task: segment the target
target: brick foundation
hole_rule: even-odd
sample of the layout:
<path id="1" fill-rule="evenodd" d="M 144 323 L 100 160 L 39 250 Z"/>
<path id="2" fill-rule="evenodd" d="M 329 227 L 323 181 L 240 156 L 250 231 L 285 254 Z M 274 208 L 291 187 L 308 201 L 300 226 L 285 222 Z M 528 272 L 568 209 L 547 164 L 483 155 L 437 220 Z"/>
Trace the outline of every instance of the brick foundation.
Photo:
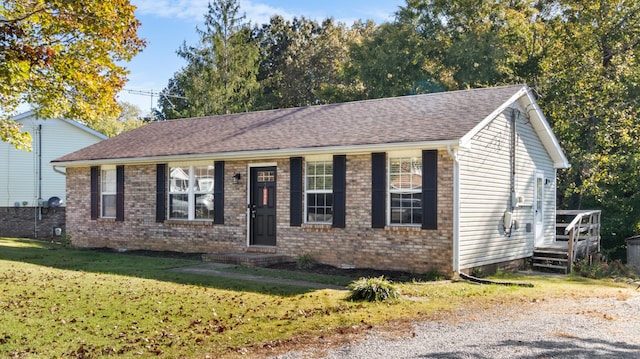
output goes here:
<path id="1" fill-rule="evenodd" d="M 0 236 L 5 237 L 42 239 L 48 239 L 54 237 L 54 228 L 61 228 L 64 232 L 65 226 L 65 207 L 55 208 L 19 207 L 0 207 Z"/>

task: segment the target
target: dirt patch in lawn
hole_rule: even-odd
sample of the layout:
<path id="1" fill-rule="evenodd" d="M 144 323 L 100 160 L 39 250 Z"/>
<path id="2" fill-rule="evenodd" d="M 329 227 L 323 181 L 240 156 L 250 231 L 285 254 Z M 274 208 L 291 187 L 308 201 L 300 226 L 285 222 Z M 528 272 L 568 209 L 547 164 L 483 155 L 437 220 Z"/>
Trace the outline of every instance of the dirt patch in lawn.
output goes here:
<path id="1" fill-rule="evenodd" d="M 351 269 L 345 268 L 340 268 L 333 266 L 324 264 L 316 263 L 311 266 L 303 268 L 299 267 L 296 262 L 287 262 L 272 265 L 265 267 L 267 268 L 299 272 L 321 274 L 336 276 L 341 276 L 349 278 L 358 279 L 362 277 L 378 277 L 383 276 L 387 279 L 396 282 L 429 281 L 444 279 L 444 276 L 434 273 L 421 274 L 399 271 L 381 270 L 366 268 L 355 268 Z M 197 260 L 201 260 L 202 253 L 186 253 L 170 251 L 136 250 L 131 250 L 121 251 L 109 248 L 95 248 L 92 250 L 103 252 L 118 253 L 124 255 L 131 255 L 155 257 Z"/>
<path id="2" fill-rule="evenodd" d="M 444 277 L 433 273 L 421 274 L 399 271 L 381 270 L 366 268 L 356 268 L 350 269 L 334 267 L 334 266 L 316 263 L 312 266 L 301 268 L 294 262 L 269 265 L 267 268 L 292 271 L 312 273 L 346 277 L 356 279 L 363 277 L 378 277 L 383 276 L 387 279 L 396 282 L 429 281 L 440 279 L 444 279 Z"/>
<path id="3" fill-rule="evenodd" d="M 129 255 L 142 256 L 164 258 L 182 259 L 193 260 L 202 260 L 202 253 L 187 253 L 171 251 L 164 251 L 142 250 L 121 250 L 110 248 L 103 247 L 105 248 L 92 248 L 92 250 L 99 252 L 116 253 L 124 255 Z"/>

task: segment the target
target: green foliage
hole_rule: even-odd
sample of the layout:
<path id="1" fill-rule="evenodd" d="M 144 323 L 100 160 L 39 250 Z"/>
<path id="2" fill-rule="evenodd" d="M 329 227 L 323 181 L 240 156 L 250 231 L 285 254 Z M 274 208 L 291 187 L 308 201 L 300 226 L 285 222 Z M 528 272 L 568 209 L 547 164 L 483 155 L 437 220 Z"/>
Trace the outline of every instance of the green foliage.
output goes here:
<path id="1" fill-rule="evenodd" d="M 435 269 L 430 269 L 432 270 L 427 271 L 424 276 L 426 281 L 437 281 L 442 280 L 446 278 L 446 276 L 439 271 Z"/>
<path id="2" fill-rule="evenodd" d="M 591 208 L 603 210 L 602 225 L 603 247 L 607 249 L 621 248 L 625 238 L 638 233 L 635 228 L 640 219 L 640 177 L 636 176 L 640 160 L 640 68 L 637 63 L 640 52 L 640 34 L 637 15 L 640 11 L 640 2 L 601 1 L 596 4 L 587 1 L 565 2 L 560 12 L 551 15 L 547 21 L 547 52 L 541 63 L 541 74 L 538 90 L 541 95 L 540 103 L 572 165 L 570 169 L 559 172 L 558 202 L 561 207 L 570 209 Z"/>
<path id="3" fill-rule="evenodd" d="M 209 3 L 208 11 L 205 15 L 205 29 L 197 29 L 200 39 L 200 44 L 189 46 L 185 43 L 178 51 L 178 55 L 188 62 L 186 67 L 174 75 L 165 91 L 169 94 L 176 94 L 186 97 L 186 100 L 161 97 L 158 104 L 162 109 L 161 117 L 165 119 L 245 112 L 253 108 L 253 103 L 258 87 L 256 76 L 258 68 L 258 48 L 251 40 L 251 31 L 248 23 L 243 22 L 245 17 L 239 15 L 238 0 L 216 0 Z"/>
<path id="4" fill-rule="evenodd" d="M 348 57 L 349 36 L 353 33 L 342 24 L 337 24 L 331 19 L 327 19 L 321 23 L 301 17 L 289 21 L 280 16 L 273 16 L 269 23 L 254 31 L 254 38 L 260 49 L 261 59 L 258 76 L 261 88 L 259 101 L 257 107 L 263 109 L 296 107 L 328 103 L 322 90 L 326 86 L 335 86 L 341 81 L 340 68 L 351 61 Z"/>
<path id="5" fill-rule="evenodd" d="M 473 268 L 471 272 L 471 276 L 478 278 L 482 278 L 487 277 L 487 273 L 481 268 Z"/>
<path id="6" fill-rule="evenodd" d="M 400 293 L 397 287 L 391 282 L 387 280 L 382 276 L 378 277 L 370 278 L 361 278 L 349 284 L 348 288 L 350 292 L 348 299 L 352 301 L 357 301 L 380 302 L 395 301 L 399 299 Z"/>
<path id="7" fill-rule="evenodd" d="M 608 261 L 604 256 L 598 254 L 590 258 L 586 258 L 576 261 L 573 266 L 573 272 L 580 276 L 588 278 L 597 279 L 621 277 L 628 278 L 636 278 L 636 274 L 633 268 L 625 265 L 619 260 Z"/>
<path id="8" fill-rule="evenodd" d="M 300 269 L 310 269 L 314 267 L 317 263 L 317 262 L 313 257 L 312 255 L 307 253 L 302 255 L 298 256 L 296 260 L 296 266 Z"/>
<path id="9" fill-rule="evenodd" d="M 124 132 L 126 132 L 139 127 L 145 124 L 144 120 L 140 117 L 140 109 L 136 106 L 132 104 L 124 102 L 120 102 L 119 105 L 121 109 L 120 115 L 117 118 L 112 116 L 103 118 L 91 123 L 89 127 L 109 137 L 113 137 Z"/>
<path id="10" fill-rule="evenodd" d="M 67 232 L 63 232 L 60 237 L 59 239 L 59 243 L 61 244 L 63 248 L 73 248 L 73 243 L 71 238 L 72 238 L 71 234 Z"/>
<path id="11" fill-rule="evenodd" d="M 2 103 L 0 114 L 0 139 L 8 142 L 19 148 L 30 148 L 30 135 L 18 131 L 19 127 L 10 118 L 20 104 L 34 104 L 36 115 L 41 118 L 69 118 L 88 124 L 118 112 L 115 95 L 124 85 L 128 71 L 118 63 L 131 60 L 146 44 L 136 34 L 139 24 L 134 15 L 134 8 L 128 0 L 103 1 L 99 0 L 7 0 L 0 7 L 0 96 Z"/>

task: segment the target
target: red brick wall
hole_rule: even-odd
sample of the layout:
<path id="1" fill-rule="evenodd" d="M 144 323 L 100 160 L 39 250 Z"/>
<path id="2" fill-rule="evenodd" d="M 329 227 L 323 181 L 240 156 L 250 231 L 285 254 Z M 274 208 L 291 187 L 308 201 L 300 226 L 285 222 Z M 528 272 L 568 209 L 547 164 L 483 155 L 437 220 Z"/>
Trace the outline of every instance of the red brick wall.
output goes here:
<path id="1" fill-rule="evenodd" d="M 389 227 L 382 229 L 371 229 L 371 155 L 347 155 L 346 228 L 333 228 L 329 225 L 305 224 L 300 227 L 289 227 L 289 158 L 260 161 L 277 163 L 277 243 L 276 252 L 294 257 L 308 253 L 315 259 L 326 264 L 421 272 L 435 269 L 450 275 L 452 265 L 453 163 L 446 151 L 440 151 L 438 165 L 438 230 L 426 230 L 410 227 Z M 225 225 L 197 222 L 168 221 L 155 223 L 156 165 L 125 165 L 125 222 L 104 219 L 90 220 L 90 168 L 67 168 L 67 231 L 74 245 L 85 247 L 100 247 L 201 252 L 247 251 L 247 224 L 246 220 L 248 167 L 252 162 L 242 161 L 226 161 L 225 166 Z M 237 172 L 243 176 L 240 184 L 234 184 L 232 176 Z"/>

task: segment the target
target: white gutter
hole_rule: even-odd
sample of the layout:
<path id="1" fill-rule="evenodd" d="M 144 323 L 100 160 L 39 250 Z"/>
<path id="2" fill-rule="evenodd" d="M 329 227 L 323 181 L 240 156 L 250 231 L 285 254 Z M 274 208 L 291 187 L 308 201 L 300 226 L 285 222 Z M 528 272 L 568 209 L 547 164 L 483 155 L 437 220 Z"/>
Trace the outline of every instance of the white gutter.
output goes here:
<path id="1" fill-rule="evenodd" d="M 460 225 L 459 220 L 460 203 L 459 198 L 459 166 L 458 149 L 454 148 L 450 145 L 447 145 L 447 151 L 454 161 L 453 186 L 453 219 L 452 260 L 452 268 L 454 273 L 459 273 L 459 258 L 460 254 L 459 245 Z"/>
<path id="2" fill-rule="evenodd" d="M 220 160 L 251 160 L 281 158 L 285 157 L 330 154 L 342 153 L 347 154 L 365 154 L 375 152 L 382 152 L 421 149 L 438 149 L 445 148 L 449 146 L 457 146 L 458 140 L 451 140 L 422 142 L 379 144 L 372 145 L 338 146 L 268 150 L 239 151 L 233 152 L 176 155 L 149 157 L 125 158 L 102 159 L 88 160 L 51 162 L 51 165 L 61 167 L 81 167 L 95 165 L 122 164 L 148 164 L 185 161 L 207 160 L 209 159 Z"/>
<path id="3" fill-rule="evenodd" d="M 55 173 L 56 172 L 65 176 L 67 175 L 66 171 L 64 171 L 58 168 L 58 165 L 53 165 L 53 169 Z"/>

